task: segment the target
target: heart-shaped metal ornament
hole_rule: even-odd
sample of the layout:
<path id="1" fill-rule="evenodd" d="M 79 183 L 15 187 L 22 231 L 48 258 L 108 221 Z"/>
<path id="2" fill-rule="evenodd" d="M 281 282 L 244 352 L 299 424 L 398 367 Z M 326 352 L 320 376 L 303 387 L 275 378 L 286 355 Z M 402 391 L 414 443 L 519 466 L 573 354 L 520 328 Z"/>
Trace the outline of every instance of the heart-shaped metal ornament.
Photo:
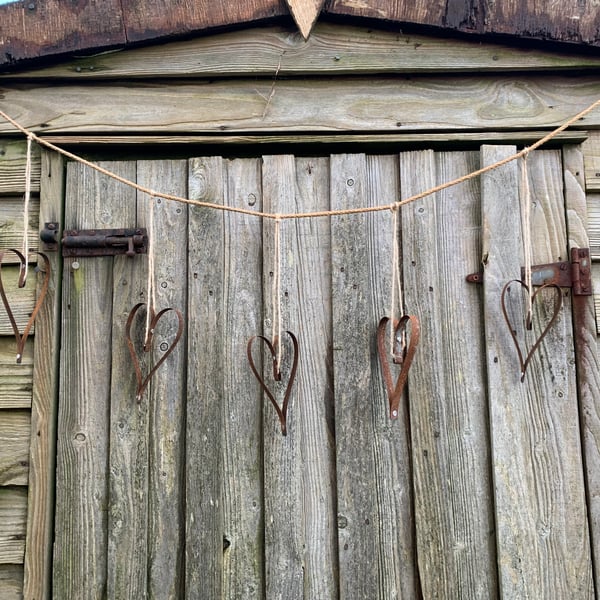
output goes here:
<path id="1" fill-rule="evenodd" d="M 20 271 L 18 283 L 18 288 L 23 288 L 26 283 L 26 268 L 27 258 L 19 251 L 15 249 L 8 249 L 0 252 L 0 296 L 14 333 L 17 348 L 16 359 L 17 364 L 21 364 L 25 344 L 40 309 L 48 292 L 50 277 L 50 262 L 48 258 L 45 254 L 38 252 L 33 253 L 41 257 L 44 263 L 44 278 L 35 305 L 22 333 L 19 329 L 5 291 L 2 276 L 1 268 L 4 256 L 6 252 L 12 252 L 18 257 L 20 264 Z"/>
<path id="2" fill-rule="evenodd" d="M 140 364 L 139 355 L 131 337 L 131 328 L 136 314 L 142 306 L 146 306 L 146 303 L 137 303 L 130 312 L 126 324 L 125 334 L 130 355 L 135 369 L 137 385 L 136 394 L 136 399 L 139 404 L 143 395 L 151 379 L 158 369 L 167 359 L 169 355 L 173 352 L 181 338 L 184 327 L 184 321 L 182 313 L 178 309 L 172 308 L 166 308 L 155 314 L 153 309 L 150 316 L 149 331 L 143 346 L 143 352 L 151 352 L 153 343 L 155 330 L 161 318 L 167 313 L 172 311 L 177 315 L 178 323 L 178 328 L 175 336 L 169 347 L 162 356 L 150 369 L 145 378 L 143 376 Z"/>
<path id="3" fill-rule="evenodd" d="M 399 404 L 418 345 L 420 334 L 420 323 L 418 317 L 411 315 L 404 315 L 398 320 L 394 320 L 393 334 L 394 338 L 394 350 L 390 357 L 390 347 L 386 340 L 386 332 L 390 318 L 384 317 L 380 320 L 377 331 L 377 348 L 383 376 L 387 392 L 391 419 L 397 419 L 399 412 Z M 390 361 L 397 365 L 401 365 L 395 384 L 392 375 Z"/>
<path id="4" fill-rule="evenodd" d="M 529 287 L 521 280 L 515 279 L 506 283 L 501 294 L 501 304 L 502 312 L 517 352 L 521 371 L 521 382 L 525 381 L 524 380 L 527 368 L 534 354 L 539 347 L 542 341 L 556 320 L 562 306 L 562 293 L 560 287 L 555 284 L 546 284 L 539 287 L 532 296 L 532 306 L 535 306 L 535 302 L 541 292 L 548 289 L 554 290 L 554 308 L 551 316 L 541 334 L 539 335 L 531 348 L 524 358 L 524 353 L 518 340 L 516 330 L 508 313 L 506 305 L 506 297 L 512 284 L 517 283 L 529 293 Z M 527 330 L 530 328 L 530 315 L 528 315 L 525 321 Z"/>
<path id="5" fill-rule="evenodd" d="M 293 349 L 293 359 L 288 381 L 285 391 L 283 402 L 280 407 L 255 365 L 252 353 L 253 342 L 258 339 L 267 346 L 272 358 L 273 368 L 273 381 L 281 382 L 282 378 L 277 356 L 279 340 L 277 336 L 274 339 L 273 343 L 265 337 L 260 335 L 254 336 L 249 339 L 247 346 L 247 355 L 250 367 L 262 389 L 268 397 L 275 409 L 279 419 L 283 436 L 287 436 L 287 413 L 289 400 L 296 375 L 298 363 L 298 358 L 299 348 L 297 339 L 291 331 L 284 332 L 291 338 Z"/>

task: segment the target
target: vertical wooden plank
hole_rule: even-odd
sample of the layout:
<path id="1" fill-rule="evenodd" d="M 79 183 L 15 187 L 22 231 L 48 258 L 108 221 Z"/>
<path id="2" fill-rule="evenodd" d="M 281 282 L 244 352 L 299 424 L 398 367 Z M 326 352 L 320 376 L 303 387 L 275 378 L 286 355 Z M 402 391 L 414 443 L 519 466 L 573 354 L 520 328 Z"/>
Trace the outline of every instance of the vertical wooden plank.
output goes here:
<path id="1" fill-rule="evenodd" d="M 500 586 L 503 597 L 555 597 L 588 598 L 593 596 L 590 553 L 583 484 L 569 299 L 531 364 L 524 382 L 520 383 L 520 373 L 513 344 L 499 307 L 500 294 L 506 282 L 521 275 L 522 251 L 517 164 L 511 163 L 482 177 L 483 262 L 485 266 L 484 289 L 484 313 L 487 349 L 488 391 L 490 410 Z M 529 158 L 532 201 L 533 259 L 535 263 L 552 262 L 565 255 L 566 245 L 560 162 L 553 153 L 539 152 Z M 514 147 L 482 146 L 482 165 L 490 164 L 514 152 Z M 522 335 L 523 314 L 519 294 L 511 294 L 509 310 L 516 330 Z M 534 336 L 550 316 L 553 306 L 538 302 Z"/>
<path id="2" fill-rule="evenodd" d="M 337 449 L 338 535 L 340 569 L 340 598 L 413 598 L 417 596 L 417 582 L 414 571 L 414 544 L 412 531 L 410 467 L 408 457 L 408 424 L 405 413 L 396 421 L 390 421 L 388 402 L 378 365 L 375 334 L 380 318 L 388 313 L 391 290 L 391 217 L 389 213 L 334 217 L 331 222 L 332 245 L 333 366 L 334 370 L 336 439 Z M 331 208 L 340 209 L 378 204 L 399 197 L 397 160 L 369 158 L 358 155 L 335 155 L 331 157 Z"/>
<path id="3" fill-rule="evenodd" d="M 222 501 L 223 457 L 224 349 L 223 329 L 226 317 L 224 307 L 224 214 L 216 210 L 191 206 L 189 210 L 188 259 L 188 307 L 191 317 L 188 327 L 187 411 L 186 456 L 186 598 L 221 598 L 223 573 L 223 505 Z M 225 191 L 224 166 L 222 157 L 193 158 L 189 164 L 189 189 L 191 199 L 223 204 Z"/>
<path id="4" fill-rule="evenodd" d="M 600 436 L 600 362 L 596 340 L 596 318 L 594 306 L 594 298 L 590 296 L 572 296 L 579 406 L 588 516 L 590 531 L 591 552 L 596 580 L 595 585 L 596 591 L 599 585 L 598 578 L 600 571 L 600 452 L 599 444 Z M 589 247 L 584 164 L 581 146 L 567 145 L 563 147 L 563 170 L 568 242 L 569 249 Z"/>
<path id="5" fill-rule="evenodd" d="M 305 540 L 302 520 L 304 487 L 302 476 L 302 457 L 300 447 L 303 442 L 300 415 L 302 411 L 299 378 L 294 384 L 287 415 L 287 436 L 283 436 L 275 410 L 267 398 L 263 399 L 265 541 L 265 566 L 266 598 L 275 599 L 303 597 L 304 580 L 303 555 Z M 294 221 L 281 223 L 281 282 L 280 295 L 272 289 L 276 266 L 275 221 L 269 221 L 263 225 L 263 257 L 264 335 L 272 339 L 272 321 L 275 309 L 275 303 L 279 303 L 285 352 L 282 356 L 282 383 L 275 386 L 272 376 L 272 364 L 269 355 L 264 354 L 263 376 L 271 389 L 281 407 L 292 359 L 292 348 L 285 331 L 290 330 L 297 338 L 301 336 L 297 315 L 292 308 L 298 295 L 293 269 L 296 258 L 293 248 Z M 263 209 L 268 212 L 288 212 L 295 204 L 295 168 L 294 157 L 290 155 L 263 156 Z"/>
<path id="6" fill-rule="evenodd" d="M 274 221 L 263 226 L 265 321 L 265 335 L 270 336 L 275 302 L 280 302 L 283 331 L 289 330 L 297 336 L 299 345 L 299 367 L 288 411 L 288 434 L 283 438 L 273 407 L 267 402 L 264 407 L 265 529 L 266 595 L 270 598 L 306 597 L 337 597 L 335 521 L 335 501 L 332 483 L 334 467 L 331 421 L 331 385 L 326 362 L 322 362 L 330 345 L 329 267 L 323 265 L 330 248 L 329 223 L 305 220 L 281 222 L 281 288 L 279 300 L 271 291 L 275 266 Z M 329 207 L 328 161 L 308 158 L 296 162 L 292 155 L 263 157 L 263 189 L 264 209 L 270 212 L 315 211 Z M 291 345 L 285 345 L 283 376 L 285 382 L 291 363 Z M 267 355 L 263 364 L 266 381 L 272 382 L 271 361 Z M 281 404 L 285 385 L 275 387 L 271 382 L 270 387 L 277 390 L 276 397 Z M 283 341 L 288 342 L 286 333 L 282 333 Z"/>
<path id="7" fill-rule="evenodd" d="M 223 453 L 223 597 L 232 600 L 239 598 L 265 598 L 264 568 L 264 519 L 262 425 L 263 402 L 262 394 L 246 360 L 246 345 L 250 337 L 262 332 L 262 220 L 248 215 L 228 214 L 225 218 L 223 293 L 226 312 L 223 316 L 224 392 L 222 413 Z M 226 204 L 260 211 L 262 207 L 261 159 L 237 159 L 226 162 Z"/>
<path id="8" fill-rule="evenodd" d="M 56 447 L 56 429 L 60 344 L 60 305 L 62 270 L 61 260 L 58 252 L 46 252 L 50 262 L 51 274 L 48 292 L 36 320 L 36 333 L 35 337 L 32 402 L 27 537 L 24 576 L 24 597 L 45 600 L 51 596 L 51 583 Z M 40 230 L 47 222 L 63 223 L 63 206 L 65 183 L 64 160 L 59 154 L 42 151 L 41 158 L 40 206 L 39 220 Z"/>
<path id="9" fill-rule="evenodd" d="M 184 481 L 183 476 L 185 441 L 184 417 L 185 411 L 186 338 L 185 330 L 181 341 L 167 360 L 155 374 L 142 401 L 148 403 L 149 417 L 149 456 L 148 595 L 166 598 L 180 598 L 184 584 L 183 572 L 184 560 Z M 186 319 L 187 286 L 187 206 L 139 194 L 138 199 L 138 223 L 148 228 L 150 210 L 153 210 L 154 272 L 157 311 L 167 307 L 180 309 Z M 170 194 L 187 196 L 187 160 L 167 161 L 138 161 L 137 180 L 143 186 Z M 171 311 L 161 320 L 155 333 L 152 360 L 156 361 L 168 349 L 177 330 L 177 318 Z"/>
<path id="10" fill-rule="evenodd" d="M 303 562 L 304 566 L 304 586 L 303 593 L 305 598 L 338 598 L 338 561 L 336 523 L 335 460 L 333 387 L 330 357 L 332 341 L 331 272 L 331 230 L 328 218 L 296 220 L 285 224 L 289 238 L 285 246 L 288 263 L 293 262 L 292 278 L 284 292 L 290 300 L 290 323 L 299 337 L 300 352 L 295 413 L 298 420 L 297 436 L 302 440 L 300 446 L 303 484 L 305 489 L 302 506 L 304 534 Z M 295 202 L 288 207 L 295 212 L 313 212 L 329 209 L 329 159 L 308 157 L 296 159 L 295 179 L 296 193 Z"/>
<path id="11" fill-rule="evenodd" d="M 493 538 L 493 519 L 489 448 L 487 403 L 484 381 L 483 325 L 480 312 L 480 290 L 464 282 L 464 275 L 478 270 L 480 249 L 480 214 L 478 182 L 469 182 L 407 205 L 402 212 L 404 284 L 407 311 L 418 315 L 421 323 L 421 342 L 409 379 L 415 494 L 416 526 L 420 572 L 424 598 L 451 597 L 495 598 L 497 591 Z M 400 158 L 402 196 L 407 197 L 478 168 L 478 156 L 472 153 L 423 151 L 403 153 Z"/>
<path id="12" fill-rule="evenodd" d="M 145 597 L 147 576 L 147 545 L 148 411 L 146 401 L 138 404 L 135 399 L 136 384 L 133 366 L 126 343 L 125 329 L 130 310 L 142 300 L 145 293 L 146 256 L 129 257 L 119 255 L 113 259 L 113 294 L 112 303 L 111 378 L 109 482 L 107 598 L 132 599 Z M 123 191 L 120 227 L 135 227 L 137 218 L 136 209 L 136 192 L 132 187 Z M 128 166 L 129 177 L 135 181 L 135 162 Z M 136 341 L 138 349 L 143 343 L 138 334 Z M 132 330 L 139 332 L 139 322 Z"/>
<path id="13" fill-rule="evenodd" d="M 60 388 L 57 440 L 56 509 L 53 575 L 54 597 L 61 598 L 77 597 L 100 598 L 106 596 L 109 420 L 111 369 L 112 294 L 113 286 L 112 267 L 113 259 L 109 257 L 93 257 L 66 261 L 63 279 L 62 330 Z M 67 169 L 65 224 L 67 228 L 123 227 L 122 215 L 129 205 L 129 191 L 127 187 L 78 164 L 70 163 Z M 136 175 L 132 163 L 100 163 L 108 169 L 130 179 Z"/>

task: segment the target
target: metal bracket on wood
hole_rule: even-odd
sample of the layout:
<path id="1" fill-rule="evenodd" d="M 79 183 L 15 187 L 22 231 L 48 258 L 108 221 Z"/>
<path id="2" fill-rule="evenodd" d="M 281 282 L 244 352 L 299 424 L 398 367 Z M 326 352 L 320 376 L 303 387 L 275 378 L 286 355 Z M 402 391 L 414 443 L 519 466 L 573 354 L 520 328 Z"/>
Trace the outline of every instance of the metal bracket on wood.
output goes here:
<path id="1" fill-rule="evenodd" d="M 552 284 L 561 287 L 571 287 L 573 295 L 578 296 L 592 295 L 591 265 L 590 248 L 571 248 L 571 262 L 559 262 L 532 266 L 532 285 L 539 286 Z M 472 283 L 483 283 L 484 271 L 466 275 L 466 281 Z M 521 279 L 524 279 L 524 269 L 521 268 Z"/>
<path id="2" fill-rule="evenodd" d="M 147 254 L 148 242 L 147 230 L 142 228 L 133 228 L 125 229 L 80 230 L 65 230 L 61 241 L 63 257 L 84 257 L 125 255 L 132 257 L 138 254 Z M 46 245 L 46 250 L 56 250 L 58 245 L 57 235 L 58 229 L 58 223 L 46 223 L 40 235 L 41 239 Z"/>

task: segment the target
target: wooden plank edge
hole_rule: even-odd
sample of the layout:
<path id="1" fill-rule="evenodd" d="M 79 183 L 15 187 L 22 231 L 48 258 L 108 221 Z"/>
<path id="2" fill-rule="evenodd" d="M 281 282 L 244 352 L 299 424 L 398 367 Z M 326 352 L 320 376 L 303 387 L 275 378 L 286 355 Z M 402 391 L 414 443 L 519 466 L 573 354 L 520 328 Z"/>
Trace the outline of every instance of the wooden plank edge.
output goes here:
<path id="1" fill-rule="evenodd" d="M 34 348 L 32 408 L 28 510 L 24 581 L 24 593 L 26 598 L 47 599 L 51 597 L 51 572 L 54 508 L 54 474 L 55 470 L 57 406 L 59 378 L 60 335 L 61 261 L 58 253 L 48 253 L 52 275 L 47 297 L 38 316 L 38 329 L 36 333 Z M 59 154 L 42 151 L 41 205 L 40 210 L 40 227 L 47 221 L 63 222 L 64 172 L 64 159 Z"/>
<path id="2" fill-rule="evenodd" d="M 470 143 L 476 144 L 501 142 L 522 143 L 533 143 L 548 134 L 550 130 L 518 130 L 514 131 L 465 131 L 442 133 L 414 133 L 396 134 L 392 133 L 370 134 L 304 134 L 300 132 L 296 134 L 248 135 L 142 135 L 108 135 L 104 134 L 92 135 L 44 135 L 43 140 L 59 146 L 115 145 L 188 144 L 227 144 L 250 145 L 279 144 L 334 144 L 338 143 L 409 144 L 423 144 Z M 559 134 L 548 144 L 581 143 L 587 139 L 589 133 L 585 130 L 569 130 Z"/>
<path id="3" fill-rule="evenodd" d="M 120 78 L 211 76 L 271 75 L 277 70 L 280 75 L 295 75 L 315 73 L 338 74 L 385 73 L 461 73 L 480 72 L 589 70 L 600 68 L 600 57 L 588 54 L 519 48 L 504 44 L 390 32 L 385 30 L 319 22 L 306 42 L 296 31 L 284 26 L 256 27 L 240 31 L 201 36 L 190 40 L 155 44 L 141 48 L 117 49 L 61 60 L 57 64 L 41 68 L 6 69 L 0 80 L 21 81 L 43 79 L 97 81 Z"/>

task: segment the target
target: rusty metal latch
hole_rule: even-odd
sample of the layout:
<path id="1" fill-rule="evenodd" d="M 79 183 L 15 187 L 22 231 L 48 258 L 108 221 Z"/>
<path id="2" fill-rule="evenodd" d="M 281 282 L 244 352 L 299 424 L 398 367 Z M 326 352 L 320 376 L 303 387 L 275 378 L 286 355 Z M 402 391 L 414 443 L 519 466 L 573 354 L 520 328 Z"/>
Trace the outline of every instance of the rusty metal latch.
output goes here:
<path id="1" fill-rule="evenodd" d="M 122 228 L 120 229 L 78 230 L 65 230 L 61 241 L 63 257 L 84 257 L 125 255 L 132 257 L 138 254 L 147 254 L 148 242 L 147 230 L 142 228 Z M 57 239 L 56 241 L 57 223 L 47 223 L 45 228 L 41 233 L 41 239 L 48 245 L 53 245 L 56 249 Z"/>
<path id="2" fill-rule="evenodd" d="M 578 296 L 592 295 L 590 248 L 571 248 L 571 262 L 559 262 L 532 266 L 532 282 L 533 286 L 552 285 L 572 288 L 573 295 Z M 468 274 L 466 280 L 471 283 L 483 283 L 484 272 Z M 521 278 L 523 279 L 525 275 L 522 267 Z"/>

